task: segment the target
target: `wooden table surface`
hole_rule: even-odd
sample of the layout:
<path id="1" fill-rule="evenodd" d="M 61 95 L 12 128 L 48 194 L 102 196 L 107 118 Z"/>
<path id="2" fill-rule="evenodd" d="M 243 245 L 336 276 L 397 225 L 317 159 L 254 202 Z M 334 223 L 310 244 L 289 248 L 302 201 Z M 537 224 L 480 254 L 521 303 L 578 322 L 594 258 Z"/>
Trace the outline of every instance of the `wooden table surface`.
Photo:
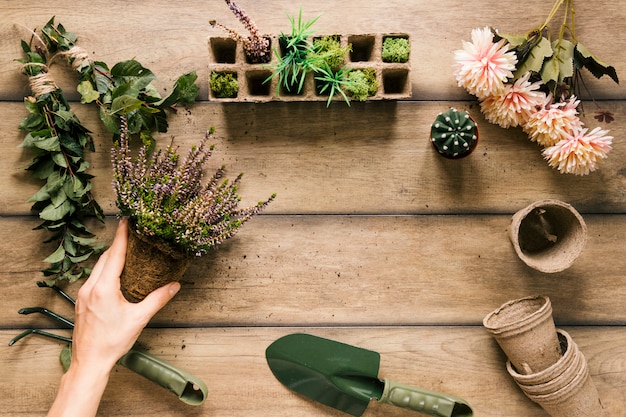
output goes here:
<path id="1" fill-rule="evenodd" d="M 197 103 L 170 116 L 170 130 L 160 138 L 186 148 L 197 142 L 212 125 L 217 129 L 216 152 L 209 165 L 226 165 L 229 176 L 245 173 L 240 191 L 245 205 L 278 193 L 277 199 L 219 250 L 194 262 L 184 279 L 181 292 L 155 318 L 138 342 L 152 353 L 206 381 L 210 397 L 199 407 L 186 406 L 171 394 L 126 369 L 115 368 L 100 409 L 101 416 L 338 416 L 343 414 L 295 395 L 275 380 L 265 362 L 264 350 L 273 340 L 292 332 L 309 332 L 373 350 L 381 353 L 381 376 L 466 398 L 480 417 L 536 417 L 548 415 L 523 395 L 506 372 L 504 355 L 482 326 L 482 317 L 508 300 L 541 293 L 551 297 L 556 324 L 570 333 L 585 355 L 608 417 L 622 416 L 626 407 L 626 265 L 624 238 L 626 231 L 626 91 L 607 78 L 596 80 L 587 73 L 587 85 L 599 105 L 615 113 L 615 122 L 605 126 L 615 138 L 614 149 L 598 171 L 584 177 L 558 174 L 543 161 L 539 148 L 518 129 L 502 129 L 484 121 L 475 99 L 458 87 L 452 73 L 453 53 L 476 27 L 493 26 L 503 32 L 522 33 L 544 22 L 552 3 L 538 0 L 520 1 L 301 1 L 305 19 L 322 14 L 315 27 L 319 33 L 408 33 L 411 38 L 412 100 L 345 104 L 339 100 L 326 109 L 325 103 L 221 103 L 208 100 L 208 37 L 225 35 L 208 24 L 212 18 L 238 29 L 239 25 L 222 1 L 78 2 L 63 0 L 47 2 L 1 0 L 0 7 L 0 141 L 4 154 L 0 169 L 0 244 L 2 248 L 0 338 L 6 342 L 29 326 L 57 330 L 49 319 L 16 314 L 20 307 L 41 305 L 71 317 L 72 311 L 51 292 L 35 285 L 50 247 L 43 244 L 44 232 L 31 229 L 39 223 L 26 200 L 40 187 L 22 168 L 33 156 L 19 146 L 25 134 L 16 128 L 26 113 L 22 99 L 31 92 L 16 60 L 21 57 L 20 39 L 29 39 L 28 29 L 40 28 L 52 17 L 79 36 L 78 43 L 96 59 L 111 64 L 134 57 L 154 72 L 162 93 L 184 72 L 198 71 L 201 90 Z M 585 218 L 589 234 L 586 248 L 571 268 L 548 276 L 525 266 L 516 255 L 505 233 L 513 213 L 531 203 L 550 197 L 571 203 Z M 52 402 L 62 370 L 57 357 L 63 344 L 32 336 L 11 347 L 0 343 L 0 416 L 42 416 Z M 626 4 L 622 0 L 576 1 L 578 38 L 626 78 Z M 92 225 L 100 239 L 109 244 L 116 226 L 109 157 L 111 138 L 100 123 L 95 107 L 79 104 L 75 76 L 60 63 L 50 71 L 73 104 L 73 109 L 93 132 L 97 150 L 91 156 L 95 195 L 107 214 L 106 225 Z M 481 139 L 475 153 L 461 161 L 449 161 L 435 154 L 427 139 L 434 116 L 452 106 L 469 111 L 479 122 Z M 264 32 L 276 34 L 290 29 L 286 14 L 296 15 L 300 5 L 287 0 L 240 2 Z M 406 411 L 372 402 L 364 416 L 414 415 Z M 593 101 L 585 100 L 586 124 L 595 126 Z M 74 296 L 81 283 L 65 286 Z"/>

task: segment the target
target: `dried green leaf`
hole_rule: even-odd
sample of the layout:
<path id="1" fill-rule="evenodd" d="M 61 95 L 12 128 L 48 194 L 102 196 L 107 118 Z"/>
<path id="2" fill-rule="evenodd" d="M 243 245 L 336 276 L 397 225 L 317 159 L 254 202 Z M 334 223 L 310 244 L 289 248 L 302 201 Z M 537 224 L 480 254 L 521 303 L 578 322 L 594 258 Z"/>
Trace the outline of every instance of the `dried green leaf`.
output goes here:
<path id="1" fill-rule="evenodd" d="M 547 60 L 545 62 L 541 71 L 542 81 L 546 84 L 552 81 L 558 83 L 562 83 L 567 78 L 574 76 L 574 45 L 567 40 L 557 40 L 552 43 L 553 55 Z"/>
<path id="2" fill-rule="evenodd" d="M 68 167 L 67 162 L 62 152 L 55 152 L 51 154 L 51 156 L 52 160 L 56 163 L 55 164 L 61 167 L 66 168 Z"/>
<path id="3" fill-rule="evenodd" d="M 551 43 L 547 38 L 541 37 L 540 41 L 533 47 L 530 50 L 524 61 L 519 65 L 515 74 L 516 78 L 519 78 L 529 71 L 537 73 L 540 73 L 545 59 L 552 56 L 553 52 Z"/>
<path id="4" fill-rule="evenodd" d="M 597 79 L 604 75 L 608 75 L 612 79 L 619 85 L 619 80 L 615 68 L 606 64 L 595 56 L 592 52 L 580 43 L 577 43 L 574 50 L 574 62 L 577 69 L 587 68 Z"/>

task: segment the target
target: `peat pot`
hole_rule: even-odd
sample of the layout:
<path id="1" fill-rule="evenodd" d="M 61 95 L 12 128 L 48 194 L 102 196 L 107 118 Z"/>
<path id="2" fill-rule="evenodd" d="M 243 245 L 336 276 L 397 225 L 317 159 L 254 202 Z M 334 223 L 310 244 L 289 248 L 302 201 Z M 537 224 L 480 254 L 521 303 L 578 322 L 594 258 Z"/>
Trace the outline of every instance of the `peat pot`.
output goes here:
<path id="1" fill-rule="evenodd" d="M 515 250 L 520 259 L 530 267 L 545 273 L 553 273 L 562 271 L 570 267 L 583 250 L 587 237 L 587 227 L 581 215 L 570 205 L 564 202 L 556 200 L 542 200 L 532 204 L 514 214 L 509 229 L 509 236 Z"/>
<path id="2" fill-rule="evenodd" d="M 484 326 L 497 342 L 515 368 L 522 374 L 529 374 L 538 372 L 550 367 L 561 359 L 562 351 L 552 315 L 552 309 L 550 299 L 546 296 L 531 296 L 510 301 L 488 314 L 483 321 Z"/>
<path id="3" fill-rule="evenodd" d="M 120 278 L 121 284 L 121 290 L 125 298 L 131 302 L 138 302 L 144 299 L 149 293 L 170 282 L 179 281 L 187 270 L 190 258 L 151 238 L 139 234 L 132 229 L 129 234 L 125 266 Z"/>

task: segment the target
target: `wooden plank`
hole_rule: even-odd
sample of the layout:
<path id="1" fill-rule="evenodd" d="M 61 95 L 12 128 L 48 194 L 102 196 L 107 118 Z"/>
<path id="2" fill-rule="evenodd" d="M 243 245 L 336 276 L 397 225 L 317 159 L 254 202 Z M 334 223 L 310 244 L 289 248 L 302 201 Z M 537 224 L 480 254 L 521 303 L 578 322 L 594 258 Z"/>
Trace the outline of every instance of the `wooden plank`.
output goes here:
<path id="1" fill-rule="evenodd" d="M 5 57 L 0 70 L 0 100 L 21 100 L 26 91 L 16 63 L 10 60 L 21 57 L 20 40 L 30 38 L 27 28 L 40 28 L 53 16 L 69 30 L 79 35 L 79 44 L 96 59 L 112 65 L 119 61 L 135 58 L 152 70 L 159 79 L 158 86 L 163 92 L 184 72 L 197 70 L 202 84 L 202 99 L 208 98 L 208 57 L 207 36 L 224 36 L 224 32 L 209 25 L 209 20 L 215 19 L 243 33 L 243 28 L 223 3 L 188 0 L 184 6 L 163 0 L 153 0 L 148 8 L 140 3 L 123 3 L 98 0 L 90 2 L 88 7 L 80 7 L 70 0 L 61 0 L 52 4 L 29 1 L 17 2 L 2 0 L 1 5 L 3 12 L 0 18 L 0 56 Z M 412 40 L 412 69 L 413 97 L 420 100 L 457 100 L 469 97 L 457 86 L 452 73 L 453 51 L 462 48 L 462 40 L 469 40 L 471 30 L 476 27 L 492 26 L 504 33 L 525 33 L 544 23 L 551 5 L 541 0 L 502 3 L 470 0 L 464 2 L 462 9 L 424 0 L 408 2 L 397 0 L 377 2 L 351 0 L 338 3 L 303 0 L 298 6 L 287 0 L 278 0 L 270 3 L 246 1 L 241 4 L 264 33 L 275 34 L 291 31 L 287 15 L 296 15 L 301 4 L 305 21 L 321 15 L 314 27 L 318 34 L 345 33 L 363 34 L 400 32 L 409 34 Z M 618 74 L 626 73 L 623 39 L 616 37 L 610 42 L 606 41 L 606 33 L 619 33 L 626 18 L 626 9 L 620 0 L 609 0 L 602 3 L 601 11 L 593 2 L 577 2 L 576 32 L 579 39 L 604 61 L 615 67 Z M 623 87 L 618 89 L 609 78 L 597 81 L 587 73 L 587 82 L 596 99 L 626 97 Z M 69 91 L 74 91 L 75 79 L 66 76 L 59 83 Z M 557 15 L 552 27 L 555 37 L 562 17 Z"/>
<path id="2" fill-rule="evenodd" d="M 232 326 L 407 325 L 481 325 L 484 315 L 508 300 L 535 294 L 546 294 L 552 298 L 555 320 L 560 324 L 622 324 L 626 322 L 626 291 L 618 283 L 623 281 L 626 259 L 615 255 L 626 232 L 626 215 L 585 216 L 589 230 L 589 240 L 580 258 L 566 271 L 555 274 L 544 274 L 526 267 L 516 256 L 506 234 L 510 216 L 274 216 L 262 215 L 245 226 L 236 237 L 206 257 L 195 260 L 183 280 L 183 289 L 157 317 L 156 324 L 164 326 Z M 35 281 L 42 278 L 37 266 L 47 254 L 41 244 L 44 234 L 29 229 L 36 223 L 26 217 L 0 220 L 0 241 L 5 241 L 6 261 L 0 274 L 5 296 L 0 327 L 21 327 L 26 325 L 51 326 L 50 321 L 39 317 L 26 318 L 15 313 L 21 307 L 43 305 L 71 315 L 71 310 L 49 290 L 36 287 Z M 95 229 L 104 241 L 110 241 L 116 222 L 109 218 L 105 230 Z M 67 289 L 75 295 L 78 287 L 74 285 Z"/>
<path id="3" fill-rule="evenodd" d="M 264 415 L 278 417 L 342 416 L 338 412 L 305 399 L 291 392 L 276 381 L 267 366 L 264 355 L 265 348 L 274 340 L 286 334 L 303 331 L 376 351 L 381 354 L 380 377 L 462 396 L 473 406 L 476 416 L 491 417 L 511 416 L 520 417 L 537 417 L 547 415 L 540 408 L 525 397 L 507 373 L 504 364 L 505 358 L 495 342 L 482 328 L 398 327 L 338 328 L 226 328 L 165 329 L 147 329 L 140 338 L 140 343 L 153 354 L 176 366 L 189 371 L 207 383 L 209 396 L 204 404 L 196 408 L 185 405 L 169 393 L 124 368 L 115 368 L 100 408 L 100 414 L 111 417 L 164 415 L 173 416 L 221 416 Z M 62 345 L 33 336 L 9 348 L 4 343 L 0 349 L 0 363 L 5 375 L 0 382 L 0 416 L 23 417 L 43 415 L 52 401 L 62 371 L 57 359 Z M 588 361 L 591 375 L 605 409 L 605 416 L 620 416 L 624 406 L 623 392 L 626 387 L 626 341 L 622 329 L 611 327 L 566 327 Z M 363 416 L 407 416 L 406 410 L 372 402 Z M 7 340 L 14 335 L 15 331 L 1 330 L 0 338 Z"/>
<path id="4" fill-rule="evenodd" d="M 614 149 L 596 172 L 584 177 L 562 174 L 548 166 L 535 143 L 530 142 L 519 129 L 505 130 L 485 122 L 473 103 L 450 102 L 354 103 L 351 109 L 338 102 L 329 110 L 322 104 L 272 103 L 261 106 L 240 104 L 228 105 L 197 104 L 170 117 L 170 132 L 159 139 L 169 145 L 172 135 L 183 150 L 197 143 L 212 125 L 217 131 L 215 154 L 209 162 L 210 170 L 225 164 L 231 178 L 240 172 L 246 173 L 240 189 L 244 204 L 253 204 L 275 192 L 279 197 L 268 207 L 267 214 L 318 214 L 493 213 L 512 213 L 537 200 L 555 198 L 569 202 L 582 212 L 601 213 L 626 212 L 626 148 L 620 145 L 619 138 L 626 135 L 626 122 L 622 116 L 608 126 L 615 139 Z M 0 215 L 28 213 L 30 206 L 26 201 L 40 187 L 21 169 L 32 157 L 25 149 L 16 147 L 23 141 L 23 133 L 15 129 L 26 111 L 21 103 L 0 103 L 0 130 L 7 133 L 0 138 L 5 154 L 0 169 L 3 185 L 0 189 Z M 437 155 L 428 141 L 430 126 L 438 112 L 447 110 L 450 105 L 468 109 L 479 120 L 481 139 L 475 152 L 464 160 L 448 160 Z M 94 131 L 97 152 L 90 156 L 96 198 L 110 215 L 116 213 L 111 185 L 110 152 L 111 136 L 105 132 L 94 108 L 77 105 L 76 110 L 83 122 Z M 599 103 L 619 114 L 626 114 L 626 101 Z M 597 126 L 590 114 L 588 125 Z"/>

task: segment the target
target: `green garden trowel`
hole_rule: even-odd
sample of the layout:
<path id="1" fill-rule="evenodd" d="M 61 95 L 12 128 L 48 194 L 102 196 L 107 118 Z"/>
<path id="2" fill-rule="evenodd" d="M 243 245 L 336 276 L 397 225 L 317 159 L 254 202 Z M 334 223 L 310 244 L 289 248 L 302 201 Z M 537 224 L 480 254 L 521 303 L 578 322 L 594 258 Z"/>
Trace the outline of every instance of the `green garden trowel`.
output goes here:
<path id="1" fill-rule="evenodd" d="M 380 355 L 376 352 L 307 334 L 296 333 L 285 336 L 272 343 L 266 350 L 266 356 L 269 367 L 277 379 L 290 389 L 313 400 L 355 416 L 362 415 L 370 401 L 374 399 L 380 402 L 438 417 L 470 417 L 474 414 L 468 403 L 461 398 L 393 382 L 386 379 L 382 380 L 378 378 Z"/>

